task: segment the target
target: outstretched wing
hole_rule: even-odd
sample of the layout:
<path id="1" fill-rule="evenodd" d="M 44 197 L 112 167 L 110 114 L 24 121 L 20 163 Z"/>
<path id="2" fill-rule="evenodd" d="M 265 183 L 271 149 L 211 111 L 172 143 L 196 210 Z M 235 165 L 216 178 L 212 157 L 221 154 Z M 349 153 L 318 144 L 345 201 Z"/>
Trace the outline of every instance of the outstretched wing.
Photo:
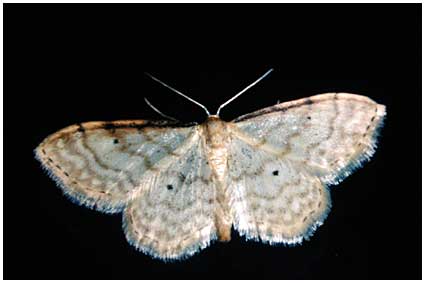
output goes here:
<path id="1" fill-rule="evenodd" d="M 35 153 L 37 158 L 47 170 L 52 178 L 56 180 L 66 195 L 79 204 L 104 212 L 113 213 L 122 211 L 132 193 L 140 188 L 145 173 L 154 169 L 157 163 L 171 158 L 176 150 L 188 141 L 195 134 L 195 127 L 185 126 L 180 127 L 174 123 L 169 124 L 165 122 L 152 122 L 144 120 L 136 121 L 90 122 L 71 126 L 61 130 L 49 136 L 36 148 Z"/>
<path id="2" fill-rule="evenodd" d="M 216 184 L 204 150 L 204 140 L 198 136 L 193 138 L 191 142 L 175 152 L 172 160 L 166 160 L 159 162 L 158 167 L 162 169 L 149 172 L 141 185 L 142 189 L 130 201 L 123 214 L 123 224 L 127 240 L 139 250 L 164 260 L 184 258 L 207 246 L 211 240 L 217 238 L 217 231 L 215 223 L 216 212 L 218 204 L 216 200 Z"/>
<path id="3" fill-rule="evenodd" d="M 293 244 L 301 241 L 304 236 L 308 236 L 325 217 L 330 206 L 330 198 L 327 190 L 317 177 L 310 175 L 301 164 L 283 159 L 271 152 L 265 151 L 254 144 L 249 144 L 237 138 L 233 138 L 231 145 L 231 153 L 229 157 L 229 183 L 233 198 L 232 206 L 234 214 L 234 225 L 237 230 L 248 238 L 260 239 L 269 243 L 278 242 Z"/>
<path id="4" fill-rule="evenodd" d="M 374 152 L 378 130 L 385 115 L 385 106 L 378 104 L 366 97 L 357 95 L 340 93 L 330 93 L 276 105 L 235 119 L 231 125 L 232 141 L 229 160 L 229 175 L 234 194 L 234 212 L 236 229 L 250 237 L 272 242 L 296 243 L 307 237 L 325 218 L 331 202 L 325 185 L 339 183 L 365 160 L 369 159 Z"/>
<path id="5" fill-rule="evenodd" d="M 364 96 L 342 93 L 329 93 L 280 104 L 240 117 L 234 120 L 235 135 L 240 134 L 244 137 L 257 140 L 265 146 L 275 149 L 278 154 L 287 159 L 296 160 L 303 163 L 326 183 L 335 184 L 341 181 L 365 160 L 369 159 L 373 155 L 376 144 L 376 138 L 385 114 L 385 107 Z"/>

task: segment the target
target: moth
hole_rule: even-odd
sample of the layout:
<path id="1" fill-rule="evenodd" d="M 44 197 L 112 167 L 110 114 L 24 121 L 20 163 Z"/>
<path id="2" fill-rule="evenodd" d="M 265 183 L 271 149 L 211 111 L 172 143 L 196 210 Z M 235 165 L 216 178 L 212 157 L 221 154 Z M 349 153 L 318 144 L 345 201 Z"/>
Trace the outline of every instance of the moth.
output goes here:
<path id="1" fill-rule="evenodd" d="M 309 238 L 326 217 L 331 205 L 328 186 L 338 184 L 373 155 L 376 147 L 376 139 L 385 115 L 385 107 L 364 96 L 345 93 L 328 93 L 279 104 L 239 117 L 229 122 L 219 119 L 220 110 L 271 72 L 270 70 L 221 106 L 213 116 L 204 106 L 152 76 L 155 80 L 203 108 L 208 116 L 203 124 L 183 124 L 171 118 L 163 121 L 137 120 L 80 123 L 65 128 L 47 137 L 35 150 L 35 156 L 68 197 L 76 203 L 106 213 L 122 213 L 123 229 L 127 240 L 137 249 L 159 259 L 169 260 L 186 258 L 208 246 L 212 240 L 230 241 L 232 227 L 247 238 L 268 243 L 298 244 Z"/>

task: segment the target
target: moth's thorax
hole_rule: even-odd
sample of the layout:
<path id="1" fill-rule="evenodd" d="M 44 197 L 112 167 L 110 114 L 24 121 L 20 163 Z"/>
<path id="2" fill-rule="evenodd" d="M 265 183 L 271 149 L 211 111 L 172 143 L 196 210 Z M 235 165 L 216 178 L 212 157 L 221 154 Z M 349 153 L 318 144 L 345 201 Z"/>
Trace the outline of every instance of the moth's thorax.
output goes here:
<path id="1" fill-rule="evenodd" d="M 204 124 L 206 146 L 211 164 L 219 180 L 219 181 L 223 181 L 226 170 L 227 164 L 227 157 L 228 153 L 227 146 L 229 139 L 228 131 L 226 123 L 216 116 L 209 116 L 207 120 Z"/>

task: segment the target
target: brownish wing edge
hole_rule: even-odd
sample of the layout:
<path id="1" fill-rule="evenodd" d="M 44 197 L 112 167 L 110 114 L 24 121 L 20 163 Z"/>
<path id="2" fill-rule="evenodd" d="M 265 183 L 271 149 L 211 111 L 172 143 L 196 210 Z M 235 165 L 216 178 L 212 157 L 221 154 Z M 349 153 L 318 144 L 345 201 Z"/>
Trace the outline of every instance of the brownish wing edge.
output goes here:
<path id="1" fill-rule="evenodd" d="M 116 129 L 130 128 L 140 130 L 151 127 L 154 128 L 162 128 L 173 127 L 177 128 L 182 127 L 190 127 L 196 125 L 196 123 L 185 123 L 170 121 L 160 120 L 156 121 L 148 120 L 118 120 L 114 121 L 97 121 L 85 122 L 72 125 L 64 128 L 48 136 L 41 144 L 54 140 L 65 135 L 74 133 L 78 131 L 82 132 L 99 129 L 104 129 L 113 131 Z"/>
<path id="2" fill-rule="evenodd" d="M 341 99 L 373 103 L 373 104 L 377 103 L 368 97 L 356 94 L 344 93 L 324 93 L 326 94 L 321 94 L 309 97 L 291 101 L 282 103 L 272 106 L 255 111 L 238 117 L 231 122 L 235 123 L 243 121 L 263 115 L 271 113 L 281 111 L 279 112 L 284 112 L 292 108 L 298 107 L 304 105 L 308 105 L 329 100 Z"/>

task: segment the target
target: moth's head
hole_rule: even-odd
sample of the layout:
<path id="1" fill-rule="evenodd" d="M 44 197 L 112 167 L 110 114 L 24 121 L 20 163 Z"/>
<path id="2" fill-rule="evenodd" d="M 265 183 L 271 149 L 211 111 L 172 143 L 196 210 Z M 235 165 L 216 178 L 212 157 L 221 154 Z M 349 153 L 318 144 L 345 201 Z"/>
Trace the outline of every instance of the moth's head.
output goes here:
<path id="1" fill-rule="evenodd" d="M 210 115 L 207 117 L 207 121 L 214 121 L 221 120 L 219 116 L 217 115 Z"/>

